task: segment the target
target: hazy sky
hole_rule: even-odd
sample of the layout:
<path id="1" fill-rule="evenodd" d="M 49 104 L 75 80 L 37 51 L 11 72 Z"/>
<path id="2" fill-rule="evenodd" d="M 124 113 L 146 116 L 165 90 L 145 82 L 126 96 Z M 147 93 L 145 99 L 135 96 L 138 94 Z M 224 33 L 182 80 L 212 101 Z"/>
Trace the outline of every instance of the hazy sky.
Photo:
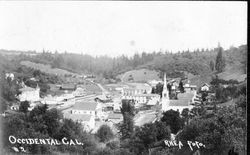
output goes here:
<path id="1" fill-rule="evenodd" d="M 80 1 L 48 1 L 44 2 L 40 1 L 34 2 L 28 1 L 14 2 L 0 1 L 0 49 L 29 50 L 33 50 L 42 51 L 42 49 L 53 51 L 57 50 L 60 52 L 85 53 L 93 55 L 104 55 L 115 56 L 123 54 L 130 55 L 135 53 L 144 51 L 149 52 L 163 50 L 167 50 L 175 52 L 179 50 L 202 48 L 215 48 L 219 41 L 222 47 L 227 48 L 232 45 L 237 46 L 247 43 L 247 2 L 176 2 L 172 1 L 168 2 L 161 1 L 157 2 L 153 1 Z"/>

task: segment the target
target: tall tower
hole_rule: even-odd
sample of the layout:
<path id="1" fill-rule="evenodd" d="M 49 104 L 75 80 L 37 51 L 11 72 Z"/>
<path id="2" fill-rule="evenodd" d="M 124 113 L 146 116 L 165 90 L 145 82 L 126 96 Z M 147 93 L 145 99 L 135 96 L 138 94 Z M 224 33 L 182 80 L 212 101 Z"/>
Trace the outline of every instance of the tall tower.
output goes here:
<path id="1" fill-rule="evenodd" d="M 164 75 L 164 84 L 162 94 L 162 102 L 161 100 L 162 106 L 162 111 L 166 111 L 169 105 L 169 101 L 170 103 L 169 98 L 169 94 L 167 86 L 166 76 L 166 72 Z"/>

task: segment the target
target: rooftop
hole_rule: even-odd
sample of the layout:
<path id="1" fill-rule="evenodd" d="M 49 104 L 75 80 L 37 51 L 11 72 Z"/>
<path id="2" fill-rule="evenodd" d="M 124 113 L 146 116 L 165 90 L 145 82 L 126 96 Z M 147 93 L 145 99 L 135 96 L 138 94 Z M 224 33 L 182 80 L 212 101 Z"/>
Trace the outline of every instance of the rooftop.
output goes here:
<path id="1" fill-rule="evenodd" d="M 192 93 L 179 93 L 178 95 L 178 99 L 181 100 L 187 100 L 185 99 L 190 100 L 193 98 L 194 94 Z"/>
<path id="2" fill-rule="evenodd" d="M 75 89 L 77 87 L 73 84 L 62 84 L 60 88 L 63 89 Z"/>
<path id="3" fill-rule="evenodd" d="M 111 113 L 108 115 L 108 119 L 122 119 L 123 117 L 124 116 L 120 113 Z"/>
<path id="4" fill-rule="evenodd" d="M 189 106 L 189 101 L 187 100 L 170 100 L 169 106 Z"/>
<path id="5" fill-rule="evenodd" d="M 74 104 L 73 109 L 78 110 L 92 110 L 92 111 L 96 110 L 97 106 L 98 103 L 94 102 L 89 102 L 77 101 L 75 105 Z"/>
<path id="6" fill-rule="evenodd" d="M 145 83 L 129 83 L 128 85 L 135 89 L 151 89 L 151 86 L 149 84 Z"/>
<path id="7" fill-rule="evenodd" d="M 37 89 L 30 87 L 25 87 L 20 89 L 21 92 L 28 91 L 35 91 Z"/>
<path id="8" fill-rule="evenodd" d="M 179 93 L 178 96 L 178 100 L 170 100 L 170 102 L 169 106 L 189 106 L 189 103 L 192 99 L 194 95 L 193 93 Z"/>
<path id="9" fill-rule="evenodd" d="M 210 87 L 211 86 L 207 83 L 205 83 L 201 86 L 204 87 L 202 86 L 206 86 Z"/>
<path id="10" fill-rule="evenodd" d="M 140 97 L 159 97 L 161 95 L 157 94 L 137 94 L 133 96 Z"/>

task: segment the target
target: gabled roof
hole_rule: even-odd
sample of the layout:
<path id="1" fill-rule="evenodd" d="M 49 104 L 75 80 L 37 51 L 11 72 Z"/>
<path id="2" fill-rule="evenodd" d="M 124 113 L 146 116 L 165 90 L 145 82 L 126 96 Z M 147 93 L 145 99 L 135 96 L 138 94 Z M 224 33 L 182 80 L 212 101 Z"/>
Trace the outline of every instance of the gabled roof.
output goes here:
<path id="1" fill-rule="evenodd" d="M 80 101 L 76 102 L 76 103 L 73 107 L 74 110 L 88 110 L 95 111 L 97 108 L 98 103 L 94 102 L 89 102 Z"/>
<path id="2" fill-rule="evenodd" d="M 206 86 L 210 87 L 211 86 L 207 83 L 205 83 L 200 87 Z"/>

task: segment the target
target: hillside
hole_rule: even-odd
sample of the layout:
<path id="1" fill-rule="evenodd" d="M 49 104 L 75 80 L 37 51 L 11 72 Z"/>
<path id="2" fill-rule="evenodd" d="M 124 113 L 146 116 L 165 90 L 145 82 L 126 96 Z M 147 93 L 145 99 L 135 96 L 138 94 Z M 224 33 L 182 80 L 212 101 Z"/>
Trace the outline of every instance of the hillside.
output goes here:
<path id="1" fill-rule="evenodd" d="M 244 81 L 247 76 L 247 74 L 245 74 L 243 68 L 242 70 L 243 65 L 239 63 L 235 63 L 234 65 L 229 65 L 227 66 L 225 71 L 221 73 L 218 74 L 218 76 L 220 79 L 229 80 L 231 79 L 236 80 L 240 82 Z"/>
<path id="2" fill-rule="evenodd" d="M 185 51 L 180 51 L 174 54 L 166 51 L 165 53 L 160 52 L 146 53 L 144 52 L 140 54 L 136 53 L 133 57 L 128 57 L 123 55 L 119 57 L 113 58 L 107 56 L 93 57 L 89 55 L 66 53 L 61 53 L 43 52 L 36 55 L 24 54 L 13 56 L 10 65 L 6 63 L 0 63 L 7 68 L 14 64 L 20 64 L 37 69 L 47 73 L 62 75 L 68 74 L 69 72 L 74 73 L 94 74 L 101 78 L 112 79 L 120 78 L 123 81 L 134 80 L 135 82 L 139 82 L 161 78 L 163 73 L 166 73 L 169 78 L 181 77 L 185 78 L 185 73 L 189 73 L 193 75 L 192 80 L 197 83 L 207 82 L 211 79 L 211 75 L 215 73 L 211 67 L 211 63 L 215 64 L 216 56 L 218 52 L 218 48 L 212 49 L 199 49 L 192 51 L 187 50 Z M 223 50 L 223 56 L 226 61 L 226 66 L 225 71 L 217 75 L 224 80 L 233 79 L 241 81 L 245 79 L 246 75 L 247 55 L 247 45 L 243 45 L 238 47 L 232 47 L 229 49 Z"/>
<path id="3" fill-rule="evenodd" d="M 118 78 L 120 78 L 122 82 L 129 82 L 131 78 L 131 81 L 136 82 L 146 82 L 146 81 L 155 79 L 156 80 L 160 80 L 159 76 L 159 72 L 155 71 L 156 70 L 143 69 L 139 69 L 137 70 L 133 70 L 123 73 L 125 74 L 118 75 Z"/>
<path id="4" fill-rule="evenodd" d="M 28 61 L 22 61 L 21 60 L 20 65 L 24 65 L 24 66 L 39 70 L 46 73 L 51 74 L 60 75 L 64 76 L 62 75 L 68 75 L 72 74 L 72 73 L 66 70 L 55 68 L 51 68 L 51 66 L 49 65 L 45 65 L 40 63 L 36 63 Z"/>
<path id="5" fill-rule="evenodd" d="M 211 69 L 210 64 L 211 62 L 215 63 L 215 60 L 217 55 L 218 49 L 216 48 L 212 50 L 197 50 L 192 52 L 186 51 L 181 53 L 171 54 L 158 54 L 154 56 L 153 60 L 146 63 L 137 67 L 138 68 L 142 67 L 145 68 L 150 68 L 151 70 L 155 70 L 160 71 L 160 76 L 162 72 L 166 73 L 168 77 L 172 78 L 177 77 L 183 77 L 187 76 L 191 83 L 195 84 L 199 86 L 203 83 L 209 83 L 216 72 Z M 218 77 L 225 80 L 231 80 L 229 79 L 237 80 L 240 82 L 245 80 L 246 76 L 247 52 L 247 45 L 243 45 L 238 47 L 232 47 L 229 49 L 223 51 L 223 55 L 226 61 L 226 67 L 223 72 L 218 74 Z M 133 76 L 139 77 L 130 72 L 126 72 L 125 75 L 130 74 Z M 144 78 L 135 80 L 139 81 Z"/>

